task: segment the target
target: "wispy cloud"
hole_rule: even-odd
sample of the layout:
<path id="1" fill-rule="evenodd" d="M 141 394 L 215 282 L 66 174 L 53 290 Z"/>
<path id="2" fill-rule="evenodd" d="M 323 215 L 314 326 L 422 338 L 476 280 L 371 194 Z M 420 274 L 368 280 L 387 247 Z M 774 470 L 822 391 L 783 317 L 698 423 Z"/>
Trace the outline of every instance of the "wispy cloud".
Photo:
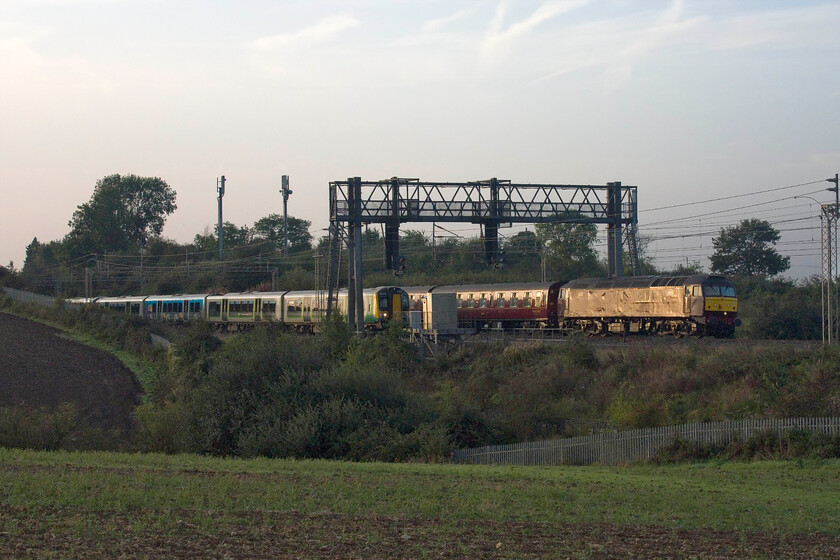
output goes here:
<path id="1" fill-rule="evenodd" d="M 821 45 L 838 42 L 836 32 L 831 30 L 831 23 L 840 19 L 840 6 L 832 5 L 806 6 L 784 10 L 762 10 L 730 16 L 718 16 L 710 14 L 688 15 L 683 0 L 673 0 L 667 7 L 652 18 L 646 13 L 633 14 L 623 17 L 592 22 L 566 28 L 551 45 L 554 57 L 544 63 L 554 65 L 554 70 L 546 73 L 531 83 L 540 83 L 585 68 L 601 68 L 609 81 L 620 85 L 631 77 L 636 66 L 656 53 L 677 48 L 687 52 L 718 51 L 763 46 L 771 46 L 778 49 Z"/>
<path id="2" fill-rule="evenodd" d="M 454 22 L 464 19 L 474 11 L 468 9 L 466 10 L 462 10 L 447 16 L 430 20 L 425 23 L 421 28 L 422 33 L 435 33 L 441 31 L 441 30 Z"/>
<path id="3" fill-rule="evenodd" d="M 304 48 L 326 43 L 330 41 L 343 32 L 359 25 L 360 21 L 351 15 L 338 15 L 325 18 L 313 25 L 292 33 L 264 37 L 254 40 L 251 46 L 257 50 L 264 51 L 271 51 L 287 47 Z"/>
<path id="4" fill-rule="evenodd" d="M 493 18 L 488 28 L 482 43 L 482 52 L 485 57 L 503 56 L 507 54 L 514 43 L 531 33 L 536 27 L 557 16 L 589 4 L 591 0 L 554 0 L 543 3 L 528 17 L 504 28 L 504 22 L 507 12 L 507 2 L 502 2 L 498 4 Z"/>

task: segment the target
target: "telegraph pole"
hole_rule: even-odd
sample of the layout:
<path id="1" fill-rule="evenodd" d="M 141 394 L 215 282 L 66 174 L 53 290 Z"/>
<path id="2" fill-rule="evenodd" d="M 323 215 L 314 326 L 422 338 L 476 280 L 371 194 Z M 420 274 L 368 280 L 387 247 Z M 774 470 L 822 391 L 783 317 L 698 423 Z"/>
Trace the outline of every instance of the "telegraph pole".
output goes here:
<path id="1" fill-rule="evenodd" d="M 225 191 L 225 185 L 226 179 L 223 174 L 220 179 L 217 179 L 218 205 L 218 224 L 217 228 L 218 242 L 218 253 L 219 259 L 222 259 L 224 246 L 223 237 L 223 222 L 222 201 Z"/>
<path id="2" fill-rule="evenodd" d="M 283 198 L 284 233 L 283 255 L 288 257 L 288 217 L 287 208 L 288 200 L 293 191 L 289 187 L 289 175 L 282 175 L 282 186 L 281 190 Z"/>

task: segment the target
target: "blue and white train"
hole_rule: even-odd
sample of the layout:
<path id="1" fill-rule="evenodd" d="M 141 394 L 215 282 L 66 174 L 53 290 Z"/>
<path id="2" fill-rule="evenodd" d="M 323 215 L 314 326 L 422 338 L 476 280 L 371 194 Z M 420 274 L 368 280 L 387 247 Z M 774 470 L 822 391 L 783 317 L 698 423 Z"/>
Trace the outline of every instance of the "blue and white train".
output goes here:
<path id="1" fill-rule="evenodd" d="M 249 292 L 218 294 L 185 294 L 107 297 L 73 300 L 78 303 L 88 303 L 132 316 L 181 323 L 198 320 L 204 320 L 220 330 L 243 330 L 257 324 L 279 324 L 300 332 L 313 332 L 326 316 L 327 293 L 321 291 L 303 291 Z M 394 317 L 404 321 L 409 309 L 408 294 L 400 287 L 384 286 L 363 290 L 366 328 L 373 330 L 381 328 Z M 343 315 L 347 316 L 348 290 L 340 290 L 334 298 L 334 308 Z"/>

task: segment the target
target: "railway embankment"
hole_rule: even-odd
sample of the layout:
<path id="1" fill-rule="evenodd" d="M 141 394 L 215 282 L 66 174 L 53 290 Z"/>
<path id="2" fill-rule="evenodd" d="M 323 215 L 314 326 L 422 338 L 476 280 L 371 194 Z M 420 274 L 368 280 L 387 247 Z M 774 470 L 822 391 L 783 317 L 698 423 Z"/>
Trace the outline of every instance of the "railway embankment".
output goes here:
<path id="1" fill-rule="evenodd" d="M 451 348 L 429 360 L 419 360 L 416 346 L 405 343 L 397 329 L 359 341 L 349 335 L 341 322 L 329 326 L 321 336 L 301 336 L 260 328 L 222 342 L 202 323 L 166 334 L 175 344 L 170 352 L 150 346 L 148 324 L 94 308 L 73 311 L 43 308 L 39 313 L 50 313 L 129 352 L 159 360 L 137 377 L 146 395 L 133 412 L 136 429 L 129 445 L 143 451 L 183 452 L 246 457 L 257 456 L 399 461 L 417 459 L 446 460 L 454 449 L 588 435 L 606 431 L 719 421 L 840 415 L 840 352 L 838 348 L 739 340 L 718 344 L 710 339 L 668 339 L 668 344 L 602 344 L 609 339 L 570 337 L 561 343 L 534 341 L 488 341 Z"/>

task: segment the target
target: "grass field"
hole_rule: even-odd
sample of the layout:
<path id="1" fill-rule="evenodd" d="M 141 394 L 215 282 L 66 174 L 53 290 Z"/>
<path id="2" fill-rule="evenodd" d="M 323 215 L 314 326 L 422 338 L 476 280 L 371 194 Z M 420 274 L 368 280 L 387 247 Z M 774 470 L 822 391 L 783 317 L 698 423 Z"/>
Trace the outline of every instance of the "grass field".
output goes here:
<path id="1" fill-rule="evenodd" d="M 217 558 L 321 557 L 325 558 L 504 557 L 610 558 L 617 556 L 722 558 L 832 558 L 840 555 L 840 461 L 735 463 L 665 466 L 537 468 L 267 460 L 228 460 L 191 456 L 47 453 L 0 449 L 0 557 L 148 557 L 187 556 Z"/>

